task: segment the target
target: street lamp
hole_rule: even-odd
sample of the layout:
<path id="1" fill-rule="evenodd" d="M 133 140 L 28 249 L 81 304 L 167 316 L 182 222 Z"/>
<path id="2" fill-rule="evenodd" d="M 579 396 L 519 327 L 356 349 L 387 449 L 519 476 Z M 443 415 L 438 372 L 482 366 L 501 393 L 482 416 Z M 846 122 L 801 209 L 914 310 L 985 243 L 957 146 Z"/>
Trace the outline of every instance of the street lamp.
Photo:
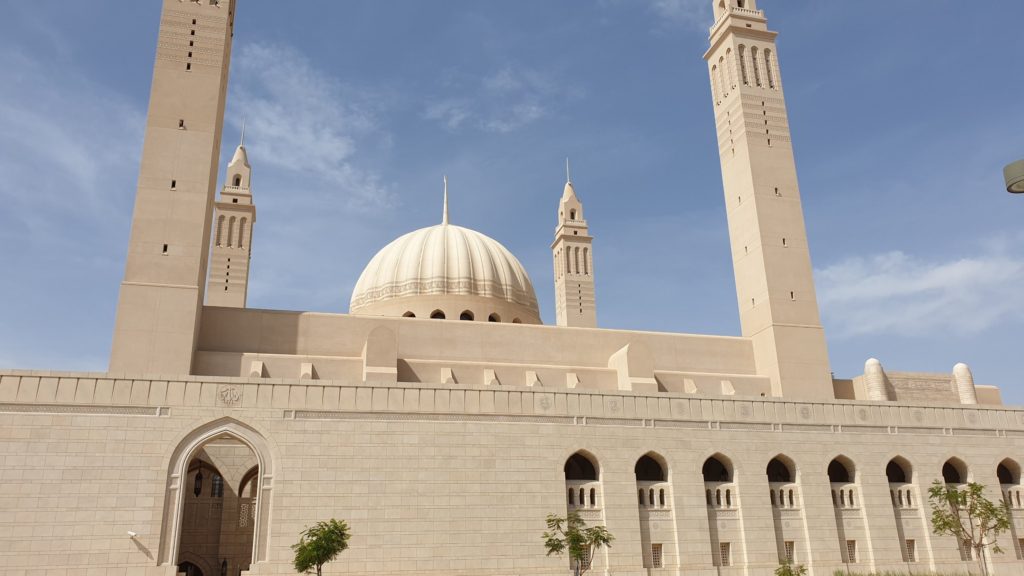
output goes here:
<path id="1" fill-rule="evenodd" d="M 1020 160 L 1006 166 L 1004 169 L 1005 180 L 1008 192 L 1013 193 L 1024 193 L 1024 160 Z"/>

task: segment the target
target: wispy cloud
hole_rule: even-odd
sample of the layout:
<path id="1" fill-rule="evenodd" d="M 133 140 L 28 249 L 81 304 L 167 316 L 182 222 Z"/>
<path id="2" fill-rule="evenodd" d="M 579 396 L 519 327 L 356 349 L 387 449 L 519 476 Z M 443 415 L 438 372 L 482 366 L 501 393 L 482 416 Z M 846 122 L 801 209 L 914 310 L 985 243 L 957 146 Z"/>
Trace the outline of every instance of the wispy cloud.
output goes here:
<path id="1" fill-rule="evenodd" d="M 233 107 L 242 114 L 231 117 L 231 122 L 239 128 L 244 115 L 247 132 L 259 143 L 257 155 L 262 162 L 274 168 L 302 176 L 304 184 L 318 185 L 333 196 L 340 194 L 350 210 L 370 210 L 390 206 L 394 200 L 393 194 L 377 175 L 358 166 L 356 160 L 362 145 L 375 138 L 387 139 L 378 119 L 378 112 L 371 91 L 344 85 L 316 68 L 305 55 L 290 46 L 275 44 L 249 44 L 241 47 L 236 61 L 239 83 Z"/>
<path id="2" fill-rule="evenodd" d="M 494 133 L 510 133 L 526 127 L 545 117 L 558 102 L 555 89 L 556 83 L 545 74 L 527 67 L 508 65 L 482 77 L 473 78 L 457 74 L 449 74 L 444 82 L 444 92 L 461 94 L 450 97 L 440 97 L 428 103 L 422 114 L 425 119 L 440 122 L 446 129 L 454 131 L 465 128 L 471 128 Z"/>
<path id="3" fill-rule="evenodd" d="M 143 113 L 121 95 L 71 72 L 57 75 L 48 74 L 49 65 L 16 49 L 0 50 L 0 67 L 5 70 L 4 90 L 0 91 L 0 117 L 4 118 L 4 129 L 0 131 L 0 172 L 3 176 L 0 198 L 8 218 L 18 218 L 17 223 L 0 216 L 0 222 L 25 228 L 30 232 L 25 238 L 51 242 L 76 242 L 64 232 L 72 221 L 78 225 L 103 226 L 134 190 L 144 123 Z"/>
<path id="4" fill-rule="evenodd" d="M 968 334 L 981 332 L 1003 321 L 1019 321 L 1024 318 L 1024 308 L 1020 307 L 1019 288 L 1024 282 L 1024 257 L 1005 249 L 1006 242 L 992 241 L 986 244 L 978 255 L 946 260 L 927 260 L 897 251 L 873 256 L 852 258 L 816 271 L 822 309 L 830 334 L 836 337 L 891 334 L 922 336 L 945 330 Z"/>
<path id="5" fill-rule="evenodd" d="M 651 11 L 659 18 L 662 25 L 684 26 L 694 28 L 705 28 L 709 26 L 712 18 L 711 3 L 707 0 L 647 0 Z"/>
<path id="6" fill-rule="evenodd" d="M 706 30 L 713 22 L 712 4 L 710 0 L 641 0 L 638 4 L 637 0 L 599 0 L 599 4 L 605 6 L 619 6 L 634 9 L 640 4 L 657 20 L 654 31 L 665 31 L 669 29 L 685 28 L 697 30 Z"/>

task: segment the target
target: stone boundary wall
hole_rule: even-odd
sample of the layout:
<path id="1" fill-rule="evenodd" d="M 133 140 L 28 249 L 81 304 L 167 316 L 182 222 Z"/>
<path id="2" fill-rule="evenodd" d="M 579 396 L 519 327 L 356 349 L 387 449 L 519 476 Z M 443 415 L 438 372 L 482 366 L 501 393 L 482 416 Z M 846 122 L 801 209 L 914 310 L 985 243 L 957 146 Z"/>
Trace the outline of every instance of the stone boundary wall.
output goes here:
<path id="1" fill-rule="evenodd" d="M 344 419 L 523 422 L 605 426 L 857 434 L 934 434 L 952 436 L 1024 437 L 1024 410 L 1016 408 L 856 402 L 852 401 L 800 402 L 766 398 L 760 399 L 641 393 L 514 387 L 474 387 L 451 385 L 364 383 L 338 383 L 260 379 L 193 377 L 164 380 L 134 379 L 105 374 L 0 371 L 0 412 L 108 414 L 143 416 L 167 416 L 176 407 L 281 409 L 283 418 L 305 420 Z"/>

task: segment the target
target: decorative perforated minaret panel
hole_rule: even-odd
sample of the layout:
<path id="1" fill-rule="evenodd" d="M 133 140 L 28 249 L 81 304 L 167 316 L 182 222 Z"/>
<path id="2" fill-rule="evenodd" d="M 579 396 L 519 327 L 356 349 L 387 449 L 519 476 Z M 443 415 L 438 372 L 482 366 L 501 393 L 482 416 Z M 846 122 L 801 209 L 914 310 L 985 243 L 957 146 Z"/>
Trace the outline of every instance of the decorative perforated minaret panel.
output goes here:
<path id="1" fill-rule="evenodd" d="M 756 0 L 714 0 L 716 22 L 711 31 L 711 47 L 705 55 L 710 71 L 737 292 L 743 336 L 752 339 L 758 372 L 771 378 L 774 395 L 797 399 L 834 399 L 826 342 L 818 310 L 799 188 L 775 43 L 777 33 L 769 31 L 764 12 L 757 9 Z"/>
<path id="2" fill-rule="evenodd" d="M 244 145 L 240 144 L 228 166 L 225 183 L 216 206 L 211 254 L 210 273 L 206 297 L 207 305 L 212 306 L 242 308 L 246 306 L 251 250 L 256 213 L 251 192 L 251 168 Z"/>
<path id="3" fill-rule="evenodd" d="M 235 0 L 164 0 L 143 152 L 124 277 L 120 292 L 110 365 L 111 373 L 189 375 L 197 338 L 207 272 L 211 225 L 233 33 Z"/>
<path id="4" fill-rule="evenodd" d="M 592 239 L 589 235 L 587 224 L 583 216 L 583 206 L 577 197 L 571 180 L 566 183 L 559 207 L 559 222 L 552 247 L 554 262 L 554 272 L 556 292 L 556 309 L 557 323 L 560 326 L 596 328 L 596 310 L 592 248 Z"/>

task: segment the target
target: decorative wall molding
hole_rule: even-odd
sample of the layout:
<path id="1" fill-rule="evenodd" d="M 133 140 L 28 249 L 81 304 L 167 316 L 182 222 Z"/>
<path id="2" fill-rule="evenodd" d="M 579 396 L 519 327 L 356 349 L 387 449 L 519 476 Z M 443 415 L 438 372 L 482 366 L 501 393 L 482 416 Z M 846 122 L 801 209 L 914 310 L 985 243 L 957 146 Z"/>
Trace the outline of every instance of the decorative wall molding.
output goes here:
<path id="1" fill-rule="evenodd" d="M 109 406 L 70 405 L 44 404 L 0 404 L 0 413 L 51 414 L 98 415 L 122 415 L 133 416 L 166 417 L 170 415 L 170 409 L 165 407 L 143 407 Z"/>

